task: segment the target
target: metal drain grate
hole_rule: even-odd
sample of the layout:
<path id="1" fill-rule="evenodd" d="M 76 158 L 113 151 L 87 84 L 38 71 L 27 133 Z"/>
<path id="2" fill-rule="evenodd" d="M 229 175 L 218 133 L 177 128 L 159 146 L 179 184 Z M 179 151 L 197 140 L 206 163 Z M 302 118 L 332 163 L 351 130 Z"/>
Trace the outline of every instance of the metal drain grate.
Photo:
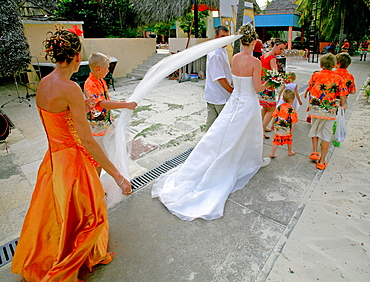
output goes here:
<path id="1" fill-rule="evenodd" d="M 185 161 L 190 154 L 193 149 L 194 148 L 190 148 L 190 149 L 167 161 L 153 169 L 131 180 L 132 189 L 134 190 L 139 189 L 145 186 L 160 176 L 160 175 L 165 173 L 171 169 L 185 162 Z"/>
<path id="2" fill-rule="evenodd" d="M 10 262 L 10 260 L 11 262 L 15 252 L 16 246 L 18 243 L 18 238 L 0 247 L 0 267 Z"/>

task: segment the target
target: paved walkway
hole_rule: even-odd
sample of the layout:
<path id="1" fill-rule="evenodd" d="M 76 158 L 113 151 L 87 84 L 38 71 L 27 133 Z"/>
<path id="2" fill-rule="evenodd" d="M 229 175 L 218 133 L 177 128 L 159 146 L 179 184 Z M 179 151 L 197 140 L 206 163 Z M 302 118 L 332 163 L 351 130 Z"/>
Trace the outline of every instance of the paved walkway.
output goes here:
<path id="1" fill-rule="evenodd" d="M 291 157 L 287 156 L 286 148 L 278 148 L 277 153 L 278 157 L 272 161 L 270 165 L 260 170 L 245 188 L 232 194 L 226 204 L 224 217 L 212 221 L 196 220 L 189 222 L 179 220 L 168 212 L 158 200 L 150 198 L 151 184 L 139 190 L 109 211 L 110 225 L 110 242 L 109 249 L 116 252 L 116 258 L 110 265 L 98 268 L 91 274 L 84 277 L 88 281 L 265 281 L 272 269 L 292 231 L 298 222 L 310 195 L 321 180 L 321 175 L 332 172 L 330 162 L 326 171 L 319 171 L 308 159 L 311 149 L 311 142 L 307 135 L 310 125 L 305 122 L 306 100 L 299 111 L 299 120 L 294 137 L 294 150 L 298 153 Z M 45 137 L 35 109 L 34 97 L 31 97 L 31 109 L 23 103 L 10 103 L 2 109 L 16 126 L 9 137 L 10 153 L 6 154 L 3 143 L 1 144 L 0 193 L 0 246 L 17 237 L 29 202 L 36 176 L 38 166 L 46 149 Z M 177 147 L 160 146 L 135 160 L 136 172 L 152 168 L 193 146 L 198 138 L 192 140 L 180 141 Z M 296 71 L 299 88 L 304 89 L 312 72 L 319 69 L 318 64 L 301 61 L 288 64 L 288 71 Z M 360 62 L 357 56 L 348 70 L 355 75 L 358 91 L 366 80 L 370 67 L 370 62 Z M 15 92 L 10 84 L 0 86 L 0 104 L 13 97 Z M 10 274 L 10 264 L 0 268 L 0 277 L 2 281 L 21 281 L 20 277 Z M 348 118 L 359 109 L 359 103 L 366 103 L 362 98 L 356 101 L 358 94 L 350 96 L 349 103 Z M 175 81 L 165 81 L 161 87 L 184 87 L 189 89 L 195 85 L 189 82 L 179 84 Z M 264 155 L 268 156 L 271 150 L 271 139 L 264 142 Z M 121 86 L 126 88 L 135 87 L 135 82 L 123 80 Z M 198 97 L 202 97 L 202 86 L 204 82 L 197 84 Z M 338 149 L 331 147 L 329 158 L 336 154 Z M 205 119 L 205 110 L 199 114 Z M 188 132 L 188 128 L 184 128 L 183 133 Z M 160 140 L 150 139 L 160 144 Z M 194 127 L 199 127 L 199 121 Z M 328 185 L 335 185 L 334 181 Z"/>

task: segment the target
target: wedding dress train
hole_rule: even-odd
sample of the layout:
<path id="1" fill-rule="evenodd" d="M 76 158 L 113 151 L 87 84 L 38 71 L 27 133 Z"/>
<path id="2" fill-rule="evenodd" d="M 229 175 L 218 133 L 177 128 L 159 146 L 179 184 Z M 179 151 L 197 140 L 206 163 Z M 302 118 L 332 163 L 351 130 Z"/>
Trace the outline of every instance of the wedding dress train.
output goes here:
<path id="1" fill-rule="evenodd" d="M 152 189 L 152 198 L 157 197 L 166 206 L 169 211 L 183 220 L 192 220 L 199 217 L 208 220 L 215 219 L 223 215 L 225 203 L 230 193 L 237 191 L 245 186 L 262 165 L 263 136 L 261 110 L 259 104 L 258 97 L 254 89 L 252 77 L 241 77 L 233 76 L 234 90 L 230 98 L 219 116 L 208 131 L 195 147 L 184 164 L 164 174 L 157 180 Z"/>

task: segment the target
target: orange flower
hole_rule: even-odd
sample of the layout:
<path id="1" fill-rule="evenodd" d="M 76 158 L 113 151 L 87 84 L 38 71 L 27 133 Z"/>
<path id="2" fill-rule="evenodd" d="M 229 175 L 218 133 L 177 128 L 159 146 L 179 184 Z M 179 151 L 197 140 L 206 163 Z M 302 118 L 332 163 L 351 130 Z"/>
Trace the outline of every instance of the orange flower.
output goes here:
<path id="1" fill-rule="evenodd" d="M 81 30 L 80 30 L 78 26 L 77 25 L 73 25 L 73 28 L 66 29 L 69 31 L 77 35 L 78 36 L 83 36 L 81 35 L 85 32 Z"/>

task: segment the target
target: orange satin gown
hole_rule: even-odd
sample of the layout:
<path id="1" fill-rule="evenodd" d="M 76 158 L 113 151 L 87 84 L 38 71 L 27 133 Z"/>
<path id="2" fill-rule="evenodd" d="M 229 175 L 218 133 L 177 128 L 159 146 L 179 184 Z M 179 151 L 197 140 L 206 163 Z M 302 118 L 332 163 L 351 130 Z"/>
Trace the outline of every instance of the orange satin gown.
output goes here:
<path id="1" fill-rule="evenodd" d="M 49 148 L 39 169 L 36 183 L 29 209 L 25 218 L 20 238 L 12 264 L 12 272 L 20 274 L 28 281 L 78 281 L 78 274 L 80 267 L 84 264 L 90 269 L 106 257 L 108 241 L 108 222 L 104 191 L 94 166 L 94 161 L 82 146 L 72 121 L 69 110 L 58 113 L 51 113 L 39 108 L 39 113 L 47 135 Z"/>

